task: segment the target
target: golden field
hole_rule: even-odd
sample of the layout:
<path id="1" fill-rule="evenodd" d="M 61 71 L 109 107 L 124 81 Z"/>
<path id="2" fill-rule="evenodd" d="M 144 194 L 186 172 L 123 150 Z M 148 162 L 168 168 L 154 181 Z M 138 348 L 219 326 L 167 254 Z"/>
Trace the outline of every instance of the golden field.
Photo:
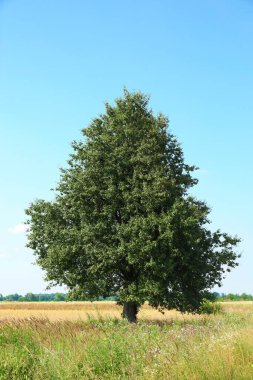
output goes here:
<path id="1" fill-rule="evenodd" d="M 104 302 L 101 301 L 97 302 L 0 302 L 0 320 L 12 319 L 39 318 L 45 318 L 51 321 L 75 321 L 80 320 L 84 321 L 90 318 L 121 318 L 122 307 L 117 305 L 112 301 L 108 301 Z M 174 310 L 166 311 L 163 314 L 152 308 L 147 303 L 141 307 L 138 316 L 139 320 L 147 320 L 170 321 L 177 319 L 187 319 L 185 320 L 204 318 L 202 316 L 187 314 L 182 314 Z M 246 313 L 253 312 L 253 301 L 238 301 L 236 302 L 225 302 L 221 303 L 222 309 L 226 312 Z"/>
<path id="2" fill-rule="evenodd" d="M 0 302 L 0 320 L 13 319 L 38 318 L 45 318 L 51 321 L 75 321 L 80 320 L 84 321 L 90 318 L 100 319 L 103 318 L 121 318 L 122 307 L 117 305 L 112 301 L 108 301 L 104 302 L 101 301 L 97 302 Z M 152 308 L 147 303 L 141 307 L 138 316 L 139 320 L 153 320 L 168 321 L 180 318 L 189 319 L 193 318 L 192 315 L 185 314 L 183 315 L 175 310 L 165 311 L 163 314 Z M 198 316 L 193 316 L 196 318 L 201 318 Z"/>

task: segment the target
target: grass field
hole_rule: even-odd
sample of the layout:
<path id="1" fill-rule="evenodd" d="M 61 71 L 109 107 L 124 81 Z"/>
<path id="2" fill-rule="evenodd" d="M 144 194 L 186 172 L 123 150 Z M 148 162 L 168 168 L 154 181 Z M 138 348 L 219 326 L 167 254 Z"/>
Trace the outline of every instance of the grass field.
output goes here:
<path id="1" fill-rule="evenodd" d="M 108 379 L 157 380 L 161 379 L 194 380 L 238 380 L 242 379 L 247 380 L 253 379 L 253 302 L 226 303 L 222 305 L 224 312 L 218 315 L 204 316 L 182 315 L 171 310 L 163 315 L 145 305 L 141 310 L 138 324 L 129 325 L 120 319 L 121 309 L 112 302 L 79 303 L 0 303 L 0 380 L 49 380 Z"/>

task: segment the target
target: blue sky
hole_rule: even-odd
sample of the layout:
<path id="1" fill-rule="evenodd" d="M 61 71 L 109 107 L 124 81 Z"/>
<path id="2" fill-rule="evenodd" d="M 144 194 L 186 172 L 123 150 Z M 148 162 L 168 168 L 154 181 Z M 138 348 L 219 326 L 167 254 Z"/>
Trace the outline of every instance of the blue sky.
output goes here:
<path id="1" fill-rule="evenodd" d="M 199 166 L 199 184 L 193 191 L 194 195 L 207 202 L 211 207 L 212 228 L 217 228 L 242 237 L 240 266 L 227 276 L 220 291 L 253 293 L 252 269 L 253 265 L 252 248 L 253 244 L 252 227 L 253 204 L 252 200 L 253 174 L 252 146 L 253 138 L 253 48 L 253 4 L 251 0 L 140 0 L 136 1 L 96 0 L 92 1 L 78 0 L 73 1 L 61 0 L 0 0 L 0 164 L 1 168 L 0 205 L 0 293 L 44 292 L 46 286 L 41 270 L 33 264 L 34 256 L 26 247 L 22 224 L 25 219 L 24 210 L 35 198 L 53 199 L 52 189 L 59 178 L 59 168 L 64 167 L 71 151 L 70 142 L 81 137 L 80 130 L 89 124 L 91 119 L 104 111 L 104 103 L 122 95 L 123 85 L 130 90 L 140 90 L 151 95 L 150 103 L 155 113 L 161 111 L 169 117 L 171 129 L 182 144 L 187 162 Z"/>

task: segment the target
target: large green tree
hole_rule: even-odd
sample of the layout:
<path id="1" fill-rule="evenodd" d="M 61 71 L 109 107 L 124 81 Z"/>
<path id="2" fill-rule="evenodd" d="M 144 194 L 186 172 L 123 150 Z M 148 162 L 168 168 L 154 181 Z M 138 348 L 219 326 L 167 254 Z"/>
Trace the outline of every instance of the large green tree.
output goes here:
<path id="1" fill-rule="evenodd" d="M 198 182 L 191 176 L 196 167 L 185 164 L 182 150 L 176 139 L 170 132 L 167 118 L 160 114 L 156 117 L 148 106 L 149 98 L 140 92 L 130 93 L 125 89 L 123 98 L 117 99 L 114 107 L 106 103 L 106 112 L 93 120 L 89 126 L 82 130 L 83 140 L 79 142 L 73 142 L 73 151 L 68 162 L 68 167 L 62 171 L 54 202 L 36 200 L 26 211 L 29 217 L 28 245 L 34 252 L 37 258 L 37 263 L 46 271 L 46 279 L 52 284 L 65 284 L 73 292 L 87 299 L 94 299 L 101 296 L 117 295 L 119 303 L 123 305 L 123 317 L 135 322 L 139 306 L 146 301 L 155 308 L 175 308 L 182 311 L 198 311 L 203 299 L 214 285 L 220 285 L 225 272 L 236 266 L 237 255 L 234 248 L 240 240 L 220 231 L 212 232 L 208 228 L 208 219 L 209 209 L 206 204 L 189 195 L 189 189 Z"/>

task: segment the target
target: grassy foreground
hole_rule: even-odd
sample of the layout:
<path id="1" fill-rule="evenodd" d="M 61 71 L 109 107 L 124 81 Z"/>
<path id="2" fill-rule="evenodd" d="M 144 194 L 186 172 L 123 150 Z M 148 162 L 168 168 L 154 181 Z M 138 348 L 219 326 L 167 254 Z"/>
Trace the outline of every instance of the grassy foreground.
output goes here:
<path id="1" fill-rule="evenodd" d="M 137 325 L 129 325 L 125 322 L 116 318 L 110 319 L 89 317 L 85 320 L 69 320 L 53 321 L 46 317 L 40 318 L 32 316 L 25 319 L 16 319 L 8 318 L 0 320 L 0 380 L 38 380 L 111 379 L 156 380 L 160 379 L 209 380 L 215 379 L 226 380 L 253 379 L 253 319 L 252 315 L 253 307 L 252 303 L 225 304 L 225 312 L 220 315 L 198 318 L 192 316 L 162 320 L 142 319 Z"/>

